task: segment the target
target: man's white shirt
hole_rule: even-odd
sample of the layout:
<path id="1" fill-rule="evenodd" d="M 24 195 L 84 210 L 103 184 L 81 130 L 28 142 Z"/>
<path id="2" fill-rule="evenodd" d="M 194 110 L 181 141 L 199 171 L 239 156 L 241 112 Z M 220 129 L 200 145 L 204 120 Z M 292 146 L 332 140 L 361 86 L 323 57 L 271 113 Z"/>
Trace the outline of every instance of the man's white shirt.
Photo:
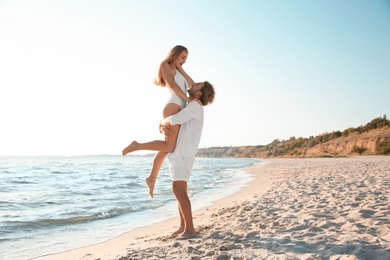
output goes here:
<path id="1" fill-rule="evenodd" d="M 200 141 L 203 126 L 204 118 L 204 110 L 202 105 L 195 101 L 191 101 L 188 105 L 175 115 L 169 117 L 169 121 L 171 125 L 181 125 L 178 135 L 176 146 L 173 152 L 168 156 L 170 157 L 174 156 L 187 157 L 195 156 L 197 152 Z"/>

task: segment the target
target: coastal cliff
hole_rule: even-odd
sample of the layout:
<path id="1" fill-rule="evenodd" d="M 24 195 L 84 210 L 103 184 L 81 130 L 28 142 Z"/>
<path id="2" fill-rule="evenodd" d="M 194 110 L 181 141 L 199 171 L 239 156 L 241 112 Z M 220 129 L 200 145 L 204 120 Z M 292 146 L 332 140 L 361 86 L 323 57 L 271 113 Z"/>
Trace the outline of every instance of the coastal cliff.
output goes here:
<path id="1" fill-rule="evenodd" d="M 319 135 L 315 137 L 303 138 L 298 138 L 292 137 L 288 140 L 280 141 L 277 139 L 268 145 L 246 146 L 215 147 L 198 149 L 197 157 L 218 157 L 241 158 L 268 158 L 281 157 L 286 158 L 293 157 L 297 158 L 304 157 L 337 157 L 357 155 L 390 155 L 390 121 L 386 119 L 386 115 L 382 118 L 376 118 L 365 125 L 354 128 L 349 128 L 343 131 L 336 131 Z"/>
<path id="2" fill-rule="evenodd" d="M 330 156 L 347 156 L 359 154 L 364 155 L 372 155 L 387 154 L 388 150 L 386 153 L 381 152 L 385 146 L 389 147 L 390 143 L 390 128 L 387 127 L 386 129 L 375 129 L 365 133 L 359 134 L 355 134 L 351 136 L 346 137 L 342 137 L 335 139 L 329 141 L 323 144 L 319 144 L 313 147 L 305 149 L 301 149 L 300 153 L 307 157 Z"/>

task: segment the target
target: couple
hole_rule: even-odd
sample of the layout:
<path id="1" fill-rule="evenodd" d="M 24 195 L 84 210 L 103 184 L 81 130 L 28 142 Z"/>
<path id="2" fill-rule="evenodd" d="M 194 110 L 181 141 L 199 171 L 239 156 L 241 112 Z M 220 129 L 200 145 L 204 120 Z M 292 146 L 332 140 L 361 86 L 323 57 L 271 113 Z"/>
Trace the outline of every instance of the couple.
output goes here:
<path id="1" fill-rule="evenodd" d="M 122 154 L 125 155 L 131 152 L 139 150 L 153 150 L 158 152 L 153 160 L 152 169 L 150 175 L 146 180 L 150 196 L 153 197 L 154 186 L 157 178 L 158 173 L 166 156 L 168 155 L 169 166 L 172 182 L 172 191 L 178 203 L 179 214 L 180 218 L 180 228 L 173 234 L 180 239 L 186 239 L 196 235 L 193 224 L 191 205 L 187 192 L 187 184 L 195 159 L 200 139 L 203 126 L 204 114 L 203 107 L 213 102 L 215 94 L 213 86 L 207 81 L 198 83 L 194 83 L 192 79 L 186 74 L 182 67 L 188 56 L 188 51 L 185 47 L 178 45 L 171 50 L 166 58 L 162 61 L 155 84 L 168 87 L 171 93 L 171 97 L 163 111 L 163 115 L 164 119 L 160 121 L 160 132 L 165 133 L 165 141 L 158 140 L 146 143 L 139 143 L 134 141 L 123 150 Z M 188 91 L 189 97 L 185 93 Z"/>

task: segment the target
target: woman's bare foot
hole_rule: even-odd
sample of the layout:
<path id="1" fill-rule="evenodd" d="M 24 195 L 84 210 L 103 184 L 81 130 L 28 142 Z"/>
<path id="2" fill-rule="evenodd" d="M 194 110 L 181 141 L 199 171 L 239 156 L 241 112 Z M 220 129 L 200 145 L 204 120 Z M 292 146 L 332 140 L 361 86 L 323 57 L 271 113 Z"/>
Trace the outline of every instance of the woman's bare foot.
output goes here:
<path id="1" fill-rule="evenodd" d="M 129 145 L 122 151 L 122 155 L 124 156 L 136 150 L 136 145 L 137 147 L 138 143 L 137 141 L 134 141 Z"/>
<path id="2" fill-rule="evenodd" d="M 154 188 L 156 180 L 154 180 L 150 177 L 149 177 L 147 178 L 146 179 L 146 183 L 148 187 L 149 191 L 149 195 L 153 198 L 154 198 L 154 193 L 153 195 L 154 189 Z"/>
<path id="3" fill-rule="evenodd" d="M 191 238 L 192 238 L 198 235 L 195 231 L 189 232 L 191 231 L 185 231 L 179 235 L 176 239 L 179 240 L 185 240 Z"/>

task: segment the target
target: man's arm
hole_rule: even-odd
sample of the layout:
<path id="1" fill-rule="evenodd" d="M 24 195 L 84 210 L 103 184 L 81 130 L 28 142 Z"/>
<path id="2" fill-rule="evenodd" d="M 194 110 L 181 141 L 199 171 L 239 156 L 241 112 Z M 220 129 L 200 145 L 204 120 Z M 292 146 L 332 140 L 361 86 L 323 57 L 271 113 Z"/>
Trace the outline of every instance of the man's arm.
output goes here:
<path id="1" fill-rule="evenodd" d="M 160 133 L 164 133 L 167 136 L 171 136 L 175 134 L 175 132 L 176 131 L 172 130 L 171 126 L 172 126 L 169 121 L 170 121 L 170 117 L 169 117 L 162 119 L 160 122 Z"/>
<path id="2" fill-rule="evenodd" d="M 170 121 L 170 116 L 166 118 L 165 118 L 160 121 L 160 126 L 170 127 L 171 126 Z"/>
<path id="3" fill-rule="evenodd" d="M 160 121 L 160 132 L 164 132 L 167 135 L 172 135 L 171 130 L 171 126 L 174 125 L 180 125 L 190 120 L 198 117 L 199 115 L 199 108 L 202 108 L 201 103 L 200 105 L 198 101 L 192 101 L 184 108 L 176 114 L 165 118 Z"/>

